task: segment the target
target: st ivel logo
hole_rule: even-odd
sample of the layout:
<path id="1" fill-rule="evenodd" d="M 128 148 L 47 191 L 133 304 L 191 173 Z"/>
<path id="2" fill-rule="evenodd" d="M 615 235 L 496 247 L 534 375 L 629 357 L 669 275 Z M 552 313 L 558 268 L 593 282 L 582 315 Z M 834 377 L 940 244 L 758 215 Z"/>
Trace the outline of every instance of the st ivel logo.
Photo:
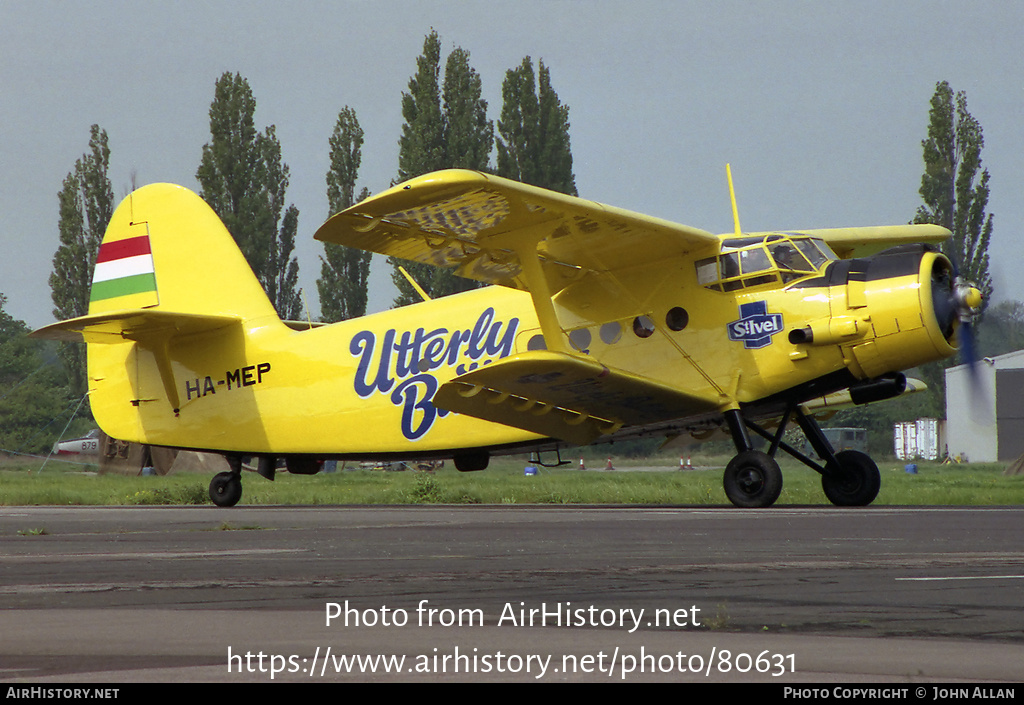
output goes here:
<path id="1" fill-rule="evenodd" d="M 767 312 L 767 305 L 765 301 L 758 301 L 739 305 L 740 319 L 729 323 L 727 327 L 730 340 L 743 342 L 746 349 L 760 349 L 771 344 L 773 335 L 783 330 L 783 319 L 782 314 Z"/>

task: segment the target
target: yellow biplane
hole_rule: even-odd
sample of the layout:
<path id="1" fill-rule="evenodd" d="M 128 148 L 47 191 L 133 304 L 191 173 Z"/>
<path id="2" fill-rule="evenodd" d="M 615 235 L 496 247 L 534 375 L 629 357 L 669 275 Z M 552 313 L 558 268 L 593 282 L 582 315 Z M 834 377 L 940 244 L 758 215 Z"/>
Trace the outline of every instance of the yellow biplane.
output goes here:
<path id="1" fill-rule="evenodd" d="M 491 455 L 529 450 L 542 454 L 572 445 L 657 435 L 680 442 L 723 430 L 738 450 L 724 473 L 725 494 L 738 507 L 770 507 L 783 486 L 776 453 L 784 449 L 821 474 L 824 493 L 836 505 L 869 505 L 880 490 L 879 472 L 869 457 L 856 451 L 834 452 L 810 414 L 824 406 L 875 401 L 902 394 L 909 385 L 901 370 L 954 354 L 958 330 L 981 304 L 979 291 L 959 280 L 950 261 L 933 247 L 950 233 L 929 225 L 744 233 L 720 235 L 476 172 L 451 169 L 415 178 L 336 214 L 317 231 L 316 239 L 443 267 L 493 286 L 330 325 L 281 322 L 229 233 L 211 209 L 195 194 L 176 185 L 152 184 L 134 192 L 116 209 L 99 252 L 88 315 L 44 327 L 34 335 L 87 342 L 90 402 L 98 424 L 112 437 L 135 442 L 223 453 L 233 469 L 215 476 L 209 490 L 214 503 L 231 507 L 241 498 L 241 457 L 256 456 L 262 473 L 272 480 L 276 459 L 294 473 L 316 473 L 321 459 L 452 458 L 460 471 L 484 469 Z M 822 462 L 812 461 L 782 440 L 791 421 L 799 425 Z M 753 449 L 751 431 L 769 440 L 767 453 Z"/>

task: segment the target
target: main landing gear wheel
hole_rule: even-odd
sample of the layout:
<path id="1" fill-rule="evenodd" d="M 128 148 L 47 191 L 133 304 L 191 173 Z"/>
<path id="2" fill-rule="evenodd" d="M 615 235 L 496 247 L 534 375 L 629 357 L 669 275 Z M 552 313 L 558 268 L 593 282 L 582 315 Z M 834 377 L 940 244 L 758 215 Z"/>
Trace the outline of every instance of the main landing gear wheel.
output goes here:
<path id="1" fill-rule="evenodd" d="M 740 453 L 731 460 L 725 471 L 723 481 L 725 491 L 728 498 L 735 506 L 743 508 L 762 508 L 771 506 L 778 498 L 782 489 L 782 476 L 780 468 L 774 459 L 760 451 L 749 450 Z"/>
<path id="2" fill-rule="evenodd" d="M 230 472 L 222 472 L 214 476 L 209 487 L 209 495 L 214 504 L 223 507 L 231 507 L 238 503 L 242 494 L 242 483 L 239 475 L 229 471 Z"/>
<path id="3" fill-rule="evenodd" d="M 839 467 L 839 473 L 823 473 L 822 478 L 822 485 L 825 496 L 836 506 L 867 506 L 876 498 L 880 488 L 881 480 L 879 471 L 874 461 L 867 455 L 858 451 L 848 450 L 836 453 L 835 457 Z"/>

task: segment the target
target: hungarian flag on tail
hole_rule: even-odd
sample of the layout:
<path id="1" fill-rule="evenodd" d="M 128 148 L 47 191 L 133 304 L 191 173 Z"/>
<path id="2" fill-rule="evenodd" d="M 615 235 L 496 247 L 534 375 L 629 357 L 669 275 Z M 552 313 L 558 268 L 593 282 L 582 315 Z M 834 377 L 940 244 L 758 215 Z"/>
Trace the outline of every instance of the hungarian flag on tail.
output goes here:
<path id="1" fill-rule="evenodd" d="M 100 247 L 94 272 L 90 300 L 90 314 L 120 309 L 149 307 L 158 304 L 155 270 L 148 233 L 142 235 L 115 240 L 104 240 Z"/>

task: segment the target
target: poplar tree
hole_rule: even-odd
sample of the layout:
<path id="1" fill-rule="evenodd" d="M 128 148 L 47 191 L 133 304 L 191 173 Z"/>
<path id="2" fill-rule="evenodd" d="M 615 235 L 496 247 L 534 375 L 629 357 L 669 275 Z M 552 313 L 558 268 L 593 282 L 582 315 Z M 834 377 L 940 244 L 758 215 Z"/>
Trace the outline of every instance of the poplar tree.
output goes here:
<path id="1" fill-rule="evenodd" d="M 923 201 L 914 218 L 914 222 L 938 224 L 950 230 L 953 236 L 942 245 L 942 249 L 958 269 L 960 276 L 974 283 L 983 294 L 983 310 L 990 304 L 993 287 L 988 268 L 988 248 L 993 226 L 992 214 L 986 214 L 989 191 L 989 172 L 981 169 L 981 150 L 984 144 L 982 126 L 968 111 L 965 91 L 954 93 L 947 81 L 937 82 L 930 104 L 927 138 L 921 142 L 925 168 L 919 192 Z M 923 366 L 917 372 L 928 386 L 927 399 L 931 404 L 924 415 L 945 417 L 945 369 L 955 363 L 955 357 Z"/>
<path id="2" fill-rule="evenodd" d="M 930 104 L 928 135 L 922 144 L 925 168 L 919 192 L 924 202 L 918 209 L 914 222 L 938 224 L 949 229 L 954 234 L 943 246 L 943 250 L 959 268 L 961 276 L 975 283 L 983 293 L 985 305 L 991 300 L 993 287 L 989 269 L 988 248 L 993 228 L 993 216 L 986 212 L 989 195 L 989 171 L 982 168 L 981 151 L 984 144 L 982 125 L 968 112 L 966 93 L 961 91 L 954 94 L 948 82 L 938 82 Z"/>
<path id="3" fill-rule="evenodd" d="M 436 170 L 450 168 L 464 168 L 484 171 L 489 170 L 489 159 L 493 144 L 493 123 L 486 118 L 487 102 L 482 97 L 482 83 L 478 73 L 469 65 L 469 52 L 457 47 L 446 59 L 443 91 L 440 79 L 441 43 L 436 31 L 432 31 L 425 39 L 422 55 L 417 59 L 417 71 L 409 80 L 409 91 L 402 95 L 403 131 L 399 143 L 400 148 L 398 180 L 403 181 Z M 392 279 L 399 291 L 395 306 L 418 302 L 421 298 L 398 270 L 399 265 L 404 266 L 429 295 L 434 298 L 478 287 L 478 282 L 457 276 L 450 270 L 388 258 L 394 269 Z"/>
<path id="4" fill-rule="evenodd" d="M 358 317 L 365 314 L 367 306 L 367 291 L 371 252 L 324 242 L 325 251 L 321 258 L 321 277 L 317 280 L 322 320 L 332 322 Z M 330 142 L 330 167 L 326 175 L 329 216 L 354 205 L 356 181 L 361 162 L 361 151 L 364 135 L 354 110 L 347 106 L 340 111 Z M 358 200 L 368 197 L 368 191 L 364 188 Z"/>
<path id="5" fill-rule="evenodd" d="M 447 58 L 443 88 L 443 106 L 444 168 L 461 168 L 487 172 L 493 143 L 494 124 L 487 118 L 487 102 L 482 97 L 482 80 L 469 63 L 469 52 L 457 46 Z M 430 277 L 426 279 L 432 297 L 438 297 L 478 288 L 483 284 L 477 281 L 457 276 L 453 270 L 431 267 Z"/>
<path id="6" fill-rule="evenodd" d="M 237 74 L 226 72 L 216 82 L 214 99 L 209 110 L 211 141 L 204 146 L 196 177 L 201 187 L 200 194 L 220 217 L 240 248 L 278 313 L 283 319 L 298 319 L 302 313 L 301 292 L 297 287 L 298 263 L 293 254 L 299 211 L 294 205 L 283 207 L 289 179 L 289 168 L 281 161 L 281 148 L 273 124 L 260 133 L 254 128 L 255 100 L 247 80 Z"/>
<path id="7" fill-rule="evenodd" d="M 502 88 L 503 104 L 501 117 L 498 121 L 497 152 L 497 174 L 504 177 L 571 195 L 577 195 L 574 177 L 569 132 L 568 107 L 562 104 L 552 86 L 549 70 L 541 60 L 536 77 L 531 58 L 526 56 L 518 67 L 508 70 Z"/>
<path id="8" fill-rule="evenodd" d="M 416 60 L 417 70 L 408 83 L 409 91 L 402 94 L 401 106 L 404 122 L 399 143 L 398 183 L 445 167 L 444 130 L 441 110 L 440 87 L 440 40 L 435 30 L 425 38 L 422 54 Z"/>
<path id="9" fill-rule="evenodd" d="M 53 258 L 53 271 L 49 279 L 55 319 L 60 320 L 87 315 L 93 272 L 99 247 L 114 209 L 114 195 L 108 173 L 110 151 L 106 131 L 94 124 L 90 129 L 89 151 L 77 160 L 73 170 L 68 173 L 58 194 L 60 244 Z M 77 395 L 85 394 L 87 382 L 85 347 L 71 343 L 61 343 L 58 349 L 58 354 L 66 370 L 72 392 Z"/>
<path id="10" fill-rule="evenodd" d="M 494 125 L 487 117 L 487 102 L 482 97 L 482 82 L 480 76 L 469 64 L 469 52 L 457 46 L 447 58 L 443 91 L 443 127 L 445 168 L 461 168 L 479 171 L 487 171 L 494 138 Z"/>

